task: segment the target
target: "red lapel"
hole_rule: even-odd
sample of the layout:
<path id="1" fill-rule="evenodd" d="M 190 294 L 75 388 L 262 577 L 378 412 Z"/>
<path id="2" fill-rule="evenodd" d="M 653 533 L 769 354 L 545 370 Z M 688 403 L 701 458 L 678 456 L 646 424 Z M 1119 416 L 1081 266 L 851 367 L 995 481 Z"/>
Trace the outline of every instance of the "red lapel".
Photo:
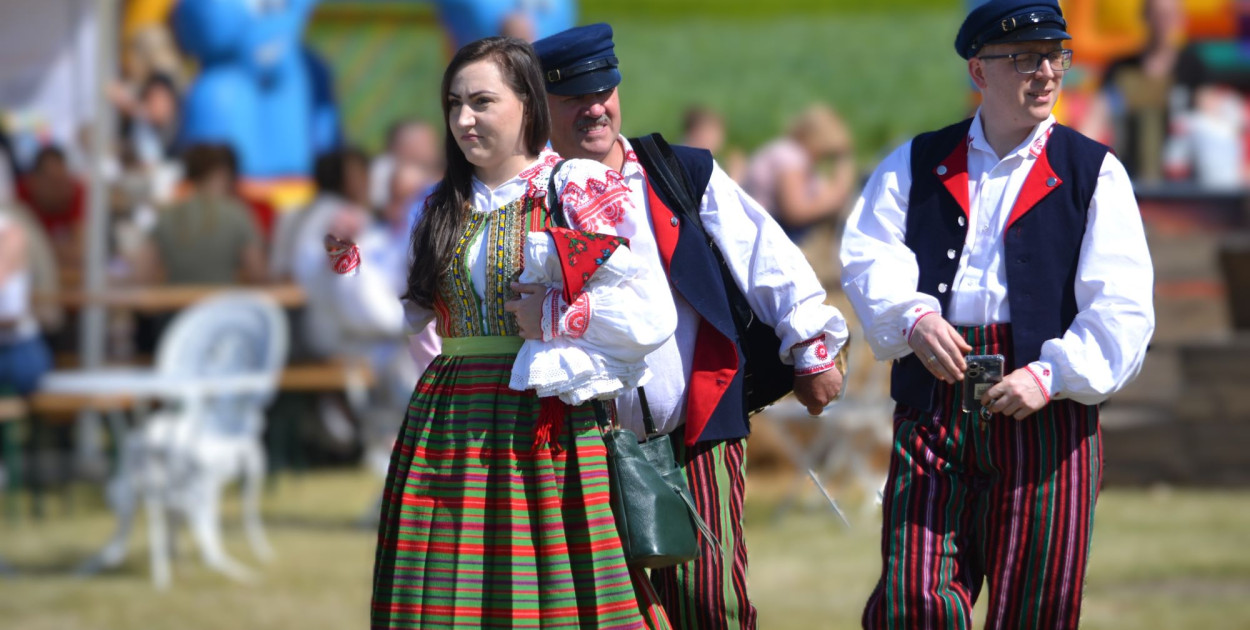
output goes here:
<path id="1" fill-rule="evenodd" d="M 671 259 L 679 238 L 679 227 L 672 221 L 675 217 L 672 211 L 658 198 L 648 180 L 644 176 L 644 184 L 658 250 L 666 273 L 669 271 Z"/>
<path id="2" fill-rule="evenodd" d="M 696 443 L 735 376 L 738 368 L 738 354 L 734 342 L 721 333 L 705 319 L 701 319 L 696 338 L 691 377 L 687 393 L 685 442 L 690 447 Z"/>
<path id="3" fill-rule="evenodd" d="M 735 343 L 702 318 L 696 336 L 691 375 L 687 390 L 685 441 L 691 447 L 697 442 L 738 371 L 738 355 Z M 666 273 L 671 276 L 671 260 L 678 243 L 680 231 L 673 212 L 660 199 L 647 180 L 645 185 L 650 214 L 658 250 Z"/>
<path id="4" fill-rule="evenodd" d="M 968 142 L 966 138 L 956 146 L 952 153 L 945 158 L 933 171 L 963 211 L 966 218 L 970 219 L 968 160 Z"/>
<path id="5" fill-rule="evenodd" d="M 1036 155 L 1035 162 L 1031 168 L 1018 194 L 1005 228 L 1009 228 L 1013 224 L 1062 183 L 1049 164 L 1047 151 L 1044 146 Z"/>

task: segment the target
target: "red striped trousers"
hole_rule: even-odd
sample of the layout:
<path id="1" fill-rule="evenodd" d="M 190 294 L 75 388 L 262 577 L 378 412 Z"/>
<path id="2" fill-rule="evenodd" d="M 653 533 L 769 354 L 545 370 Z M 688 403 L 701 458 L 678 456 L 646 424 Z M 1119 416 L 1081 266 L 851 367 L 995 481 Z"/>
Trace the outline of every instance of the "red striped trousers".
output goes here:
<path id="1" fill-rule="evenodd" d="M 894 414 L 894 441 L 883 505 L 882 576 L 866 607 L 862 625 L 868 629 L 914 630 L 971 628 L 971 611 L 984 583 L 988 596 L 987 629 L 1062 629 L 1077 628 L 1102 459 L 1097 408 L 1065 400 L 1055 401 L 1024 421 L 995 414 L 983 428 L 975 414 L 962 413 L 960 386 L 939 384 L 933 413 L 899 405 Z M 1004 354 L 1011 365 L 1010 325 L 958 329 L 977 354 Z"/>
<path id="2" fill-rule="evenodd" d="M 674 630 L 756 630 L 757 612 L 746 591 L 747 552 L 743 532 L 743 513 L 745 490 L 745 439 L 700 443 L 688 448 L 679 440 L 673 440 L 676 461 L 682 463 L 698 512 L 716 535 L 720 546 L 718 551 L 708 540 L 700 540 L 700 558 L 683 565 L 653 570 L 650 577 Z"/>

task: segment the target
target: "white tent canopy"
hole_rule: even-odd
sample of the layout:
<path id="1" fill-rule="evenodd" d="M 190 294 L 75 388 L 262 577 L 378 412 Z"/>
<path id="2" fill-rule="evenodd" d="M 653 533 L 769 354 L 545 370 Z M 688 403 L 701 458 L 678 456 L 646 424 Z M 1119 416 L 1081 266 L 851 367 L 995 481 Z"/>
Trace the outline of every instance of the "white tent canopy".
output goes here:
<path id="1" fill-rule="evenodd" d="M 84 258 L 84 287 L 90 294 L 102 290 L 104 281 L 106 216 L 106 193 L 100 166 L 112 149 L 113 113 L 104 100 L 104 83 L 115 75 L 117 0 L 3 0 L 0 4 L 0 114 L 13 142 L 18 163 L 24 166 L 41 144 L 55 142 L 80 159 L 90 182 Z M 82 359 L 85 366 L 95 366 L 103 361 L 104 313 L 101 306 L 84 308 L 82 320 Z M 87 144 L 93 154 L 84 156 L 80 133 L 88 123 L 92 134 Z"/>
<path id="2" fill-rule="evenodd" d="M 91 121 L 96 105 L 96 69 L 94 65 L 98 42 L 97 4 L 95 0 L 4 0 L 0 5 L 0 106 L 20 164 L 26 167 L 39 143 L 54 142 L 73 153 L 79 130 Z"/>

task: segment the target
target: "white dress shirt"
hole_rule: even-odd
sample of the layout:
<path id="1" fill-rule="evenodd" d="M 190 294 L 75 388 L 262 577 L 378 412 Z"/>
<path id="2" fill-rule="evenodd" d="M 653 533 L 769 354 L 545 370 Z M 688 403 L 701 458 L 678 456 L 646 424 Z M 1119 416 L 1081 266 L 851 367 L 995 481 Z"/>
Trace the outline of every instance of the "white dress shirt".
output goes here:
<path id="1" fill-rule="evenodd" d="M 1120 161 L 1109 151 L 1100 169 L 1081 246 L 1075 286 L 1078 314 L 1063 336 L 1043 343 L 1040 359 L 1028 366 L 1052 398 L 1069 398 L 1085 404 L 1099 404 L 1138 374 L 1154 324 L 1152 301 L 1153 271 L 1141 220 L 1130 181 Z M 905 243 L 906 215 L 911 184 L 910 141 L 894 151 L 875 170 L 849 218 L 842 245 L 843 285 L 864 326 L 877 359 L 896 359 L 911 353 L 907 338 L 919 318 L 940 309 L 937 299 L 916 289 L 920 272 L 914 255 Z M 1053 116 L 1038 125 L 1022 143 L 1000 159 L 984 136 L 979 109 L 969 129 L 968 174 L 969 224 L 951 292 L 948 312 L 942 315 L 953 325 L 977 326 L 1010 322 L 1003 236 L 1011 208 L 1055 122 Z"/>
<path id="2" fill-rule="evenodd" d="M 846 321 L 836 308 L 824 304 L 827 295 L 800 250 L 786 236 L 775 220 L 716 164 L 700 206 L 700 216 L 706 230 L 722 252 L 732 274 L 756 314 L 775 329 L 781 340 L 781 359 L 801 371 L 825 363 L 811 353 L 791 352 L 797 344 L 822 336 L 831 359 L 848 339 Z M 690 379 L 700 315 L 678 294 L 673 293 L 677 314 L 676 334 L 646 358 L 653 378 L 644 386 L 658 432 L 670 433 L 684 422 L 687 387 Z M 619 234 L 629 237 L 632 251 L 647 260 L 656 274 L 666 275 L 655 238 L 646 191 L 646 175 L 626 138 L 620 138 L 627 155 L 622 174 L 634 201 Z M 638 395 L 635 389 L 617 398 L 621 423 L 641 435 L 643 425 Z"/>

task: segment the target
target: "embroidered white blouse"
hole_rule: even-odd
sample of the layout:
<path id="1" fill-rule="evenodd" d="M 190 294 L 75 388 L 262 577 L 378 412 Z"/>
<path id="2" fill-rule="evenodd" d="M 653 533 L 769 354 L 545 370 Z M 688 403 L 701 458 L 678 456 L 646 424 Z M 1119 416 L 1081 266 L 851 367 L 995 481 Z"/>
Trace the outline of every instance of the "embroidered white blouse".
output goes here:
<path id="1" fill-rule="evenodd" d="M 544 318 L 544 339 L 526 340 L 519 351 L 513 368 L 510 387 L 515 390 L 534 389 L 539 397 L 558 396 L 567 404 L 576 405 L 592 399 L 609 400 L 646 382 L 645 346 L 625 347 L 605 339 L 585 343 L 580 341 L 576 326 L 563 334 L 551 329 L 551 323 L 559 319 L 548 312 Z M 597 304 L 599 317 L 630 317 L 635 309 L 613 303 L 627 292 L 609 290 L 645 274 L 646 268 L 641 259 L 624 246 L 612 253 L 584 284 L 573 304 L 578 305 L 592 301 Z M 541 284 L 550 288 L 548 296 L 561 297 L 564 278 L 560 258 L 550 234 L 542 231 L 527 234 L 524 255 L 524 269 L 519 279 L 522 283 Z M 613 347 L 613 357 L 600 350 Z M 561 298 L 555 300 L 557 306 L 563 302 Z"/>
<path id="2" fill-rule="evenodd" d="M 1142 223 L 1130 181 L 1119 159 L 1109 152 L 1102 164 L 1088 214 L 1075 287 L 1079 314 L 1062 337 L 1044 342 L 1039 360 L 1028 366 L 1052 398 L 1069 398 L 1085 404 L 1097 404 L 1132 380 L 1139 371 L 1155 324 L 1152 303 L 1153 272 Z M 841 248 L 844 289 L 865 326 L 867 338 L 878 360 L 896 359 L 911 353 L 908 336 L 918 319 L 940 309 L 937 299 L 916 289 L 920 272 L 913 252 L 905 245 L 906 214 L 911 184 L 910 141 L 888 156 L 874 172 L 848 220 Z M 985 138 L 978 109 L 969 131 L 969 228 L 951 291 L 949 311 L 943 315 L 951 324 L 972 326 L 1011 322 L 1002 236 L 1014 201 L 1055 121 L 1053 116 L 1038 125 L 1021 144 L 1000 159 Z"/>
<path id="3" fill-rule="evenodd" d="M 639 265 L 617 281 L 595 283 L 571 309 L 564 303 L 557 288 L 548 291 L 543 319 L 544 340 L 529 343 L 533 351 L 572 346 L 604 359 L 599 365 L 625 366 L 641 362 L 643 357 L 671 337 L 676 324 L 676 313 L 672 298 L 663 281 L 650 277 L 651 270 Z M 630 212 L 631 201 L 619 181 L 606 166 L 591 160 L 567 160 L 555 175 L 555 189 L 565 202 L 567 208 L 591 208 L 608 216 Z M 491 212 L 525 195 L 543 196 L 547 194 L 546 175 L 559 157 L 545 150 L 537 160 L 515 177 L 491 189 L 475 177 L 472 181 L 472 212 Z M 480 298 L 486 282 L 486 253 L 480 231 L 466 252 L 473 288 Z M 434 311 L 402 299 L 405 317 L 411 334 L 423 330 L 434 317 Z M 382 282 L 381 276 L 364 263 L 355 282 L 340 282 L 335 285 L 351 292 L 341 298 L 353 300 L 361 287 L 371 282 Z M 581 225 L 575 212 L 567 212 L 571 228 L 622 236 L 612 226 L 596 224 L 593 228 Z M 622 382 L 636 384 L 642 375 L 624 369 Z M 548 387 L 548 394 L 564 393 Z M 560 314 L 553 318 L 552 310 Z"/>

